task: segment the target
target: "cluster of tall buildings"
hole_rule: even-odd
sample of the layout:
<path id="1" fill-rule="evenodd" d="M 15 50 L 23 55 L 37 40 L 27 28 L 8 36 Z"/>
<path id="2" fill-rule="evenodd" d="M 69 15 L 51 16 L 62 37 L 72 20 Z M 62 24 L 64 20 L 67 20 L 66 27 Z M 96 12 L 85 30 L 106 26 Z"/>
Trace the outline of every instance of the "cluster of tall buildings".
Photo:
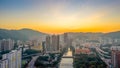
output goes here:
<path id="1" fill-rule="evenodd" d="M 112 56 L 111 61 L 112 59 L 112 68 L 120 68 L 120 46 L 113 46 L 111 47 L 112 51 L 112 55 L 110 56 Z"/>
<path id="2" fill-rule="evenodd" d="M 59 35 L 53 35 L 51 36 L 46 36 L 45 47 L 44 45 L 45 52 L 50 53 L 56 53 L 60 52 L 60 49 L 59 38 L 60 40 Z"/>
<path id="3" fill-rule="evenodd" d="M 2 60 L 0 60 L 0 68 L 21 68 L 21 49 L 16 49 L 18 50 L 13 50 L 10 52 L 6 54 L 3 54 L 2 56 Z"/>
<path id="4" fill-rule="evenodd" d="M 10 39 L 2 39 L 4 40 L 0 40 L 0 51 L 12 50 L 14 47 L 14 40 Z"/>

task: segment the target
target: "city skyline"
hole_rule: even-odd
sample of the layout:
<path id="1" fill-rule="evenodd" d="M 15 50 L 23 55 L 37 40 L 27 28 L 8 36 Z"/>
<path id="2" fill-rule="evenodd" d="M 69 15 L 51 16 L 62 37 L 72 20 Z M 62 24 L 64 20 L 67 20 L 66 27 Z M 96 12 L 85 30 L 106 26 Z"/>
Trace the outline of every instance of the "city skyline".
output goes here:
<path id="1" fill-rule="evenodd" d="M 67 32 L 105 32 L 103 33 L 110 32 L 119 31 L 120 29 L 120 13 L 119 15 L 120 7 L 120 1 L 118 0 L 37 0 L 28 0 L 22 1 L 24 0 L 18 1 L 13 1 L 5 0 L 1 0 L 0 3 L 0 28 L 7 29 L 14 29 L 16 30 L 24 28 L 28 28 L 42 32 L 47 33 L 53 34 L 53 33 L 57 34 Z"/>

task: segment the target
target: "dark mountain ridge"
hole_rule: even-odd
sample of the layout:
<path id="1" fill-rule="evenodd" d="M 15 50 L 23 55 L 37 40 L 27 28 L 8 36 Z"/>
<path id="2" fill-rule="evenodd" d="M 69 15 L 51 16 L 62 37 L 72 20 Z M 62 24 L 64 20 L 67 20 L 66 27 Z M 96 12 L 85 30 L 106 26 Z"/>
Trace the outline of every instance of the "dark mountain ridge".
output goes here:
<path id="1" fill-rule="evenodd" d="M 15 30 L 10 30 L 4 29 L 0 29 L 0 39 L 6 39 L 10 38 L 16 40 L 25 40 L 23 41 L 28 40 L 32 38 L 39 37 L 47 35 L 47 34 L 40 32 L 30 29 L 24 28 L 25 29 Z"/>

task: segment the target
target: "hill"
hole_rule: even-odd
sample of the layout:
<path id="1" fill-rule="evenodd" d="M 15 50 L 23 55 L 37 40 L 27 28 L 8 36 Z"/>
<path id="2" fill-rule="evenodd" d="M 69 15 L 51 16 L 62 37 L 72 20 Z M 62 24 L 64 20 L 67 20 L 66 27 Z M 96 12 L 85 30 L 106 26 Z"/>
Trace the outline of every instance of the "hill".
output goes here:
<path id="1" fill-rule="evenodd" d="M 10 30 L 4 29 L 0 29 L 0 39 L 6 39 L 10 38 L 16 40 L 23 40 L 24 41 L 32 39 L 38 39 L 42 40 L 45 39 L 46 34 L 47 35 L 49 35 L 38 31 L 26 28 L 23 29 L 17 30 Z M 69 35 L 70 37 L 75 38 L 85 38 L 95 36 L 109 37 L 114 38 L 120 38 L 120 31 L 115 31 L 117 32 L 103 33 L 92 33 L 88 32 L 88 33 L 79 32 L 73 33 L 75 32 L 70 32 Z"/>
<path id="2" fill-rule="evenodd" d="M 112 32 L 104 34 L 104 36 L 110 37 L 113 38 L 120 38 L 120 31 L 115 31 L 117 32 Z"/>
<path id="3" fill-rule="evenodd" d="M 4 29 L 0 29 L 0 39 L 6 39 L 10 38 L 16 40 L 25 40 L 23 41 L 36 38 L 40 38 L 47 35 L 47 34 L 40 32 L 30 29 L 23 28 L 25 29 L 15 30 L 10 30 Z"/>

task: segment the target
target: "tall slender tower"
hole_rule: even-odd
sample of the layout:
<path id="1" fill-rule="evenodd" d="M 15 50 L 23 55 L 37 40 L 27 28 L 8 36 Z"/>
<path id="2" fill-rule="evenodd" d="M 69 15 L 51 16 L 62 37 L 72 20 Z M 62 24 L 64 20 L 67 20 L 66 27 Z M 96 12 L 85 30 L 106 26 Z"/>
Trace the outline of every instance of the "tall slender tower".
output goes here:
<path id="1" fill-rule="evenodd" d="M 69 41 L 68 37 L 68 33 L 64 33 L 64 42 L 65 46 L 68 46 L 68 39 Z"/>
<path id="2" fill-rule="evenodd" d="M 58 52 L 60 50 L 59 39 L 59 35 L 52 35 L 51 39 L 52 37 L 51 44 L 53 52 Z"/>
<path id="3" fill-rule="evenodd" d="M 51 49 L 50 44 L 51 46 L 50 37 L 51 36 L 46 36 L 46 47 L 45 47 L 47 52 L 49 52 Z"/>

